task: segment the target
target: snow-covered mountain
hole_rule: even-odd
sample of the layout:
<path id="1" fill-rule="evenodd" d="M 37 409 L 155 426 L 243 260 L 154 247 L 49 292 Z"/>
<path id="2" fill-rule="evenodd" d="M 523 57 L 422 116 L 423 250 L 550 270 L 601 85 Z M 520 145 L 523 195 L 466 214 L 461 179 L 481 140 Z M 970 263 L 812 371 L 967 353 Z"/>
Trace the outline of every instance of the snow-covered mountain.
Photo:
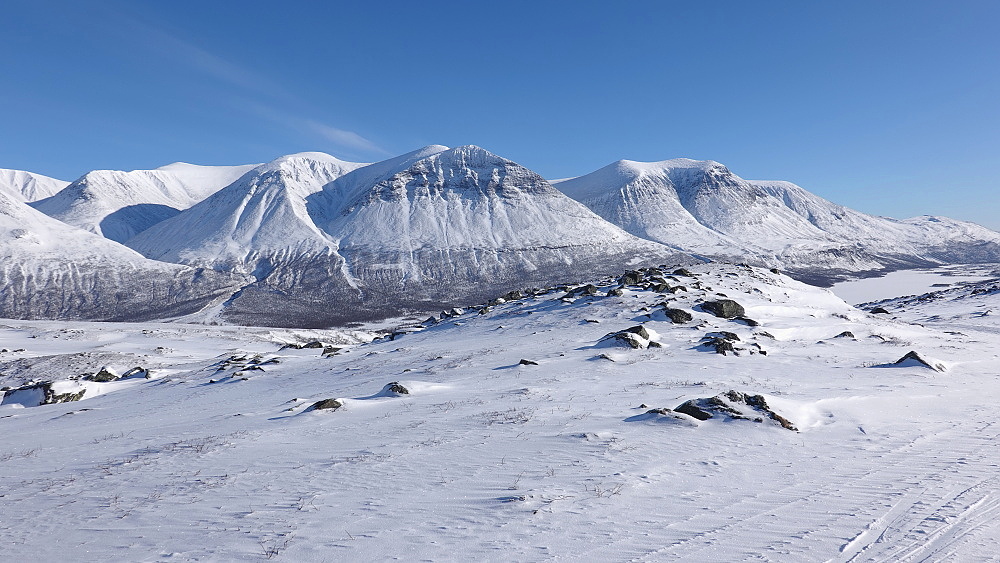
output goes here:
<path id="1" fill-rule="evenodd" d="M 152 170 L 119 171 L 113 170 L 99 170 L 90 172 L 50 197 L 31 203 L 36 209 L 63 222 L 101 235 L 114 241 L 123 242 L 134 235 L 198 202 L 231 183 L 247 172 L 253 169 L 256 165 L 226 166 L 204 166 L 182 163 L 175 163 Z"/>
<path id="2" fill-rule="evenodd" d="M 68 186 L 69 182 L 26 171 L 7 169 L 0 169 L 0 191 L 16 200 L 29 202 L 39 200 L 53 195 Z"/>
<path id="3" fill-rule="evenodd" d="M 649 163 L 622 160 L 587 175 L 558 182 L 556 187 L 613 223 L 638 236 L 666 244 L 678 249 L 716 259 L 734 260 L 783 267 L 803 275 L 834 277 L 838 274 L 939 263 L 943 261 L 1000 261 L 1000 234 L 970 223 L 935 217 L 923 217 L 903 221 L 867 215 L 830 202 L 786 181 L 744 181 L 718 162 L 676 159 Z"/>
<path id="4" fill-rule="evenodd" d="M 150 258 L 252 273 L 259 280 L 228 301 L 222 318 L 244 323 L 320 326 L 411 309 L 432 309 L 469 301 L 516 288 L 577 278 L 583 274 L 618 269 L 629 263 L 691 261 L 687 257 L 656 244 L 635 237 L 610 224 L 556 190 L 534 172 L 480 148 L 431 146 L 367 167 L 309 154 L 286 157 L 259 169 L 197 205 L 127 241 L 128 245 Z"/>
<path id="5" fill-rule="evenodd" d="M 256 272 L 263 278 L 270 264 L 293 260 L 298 255 L 325 252 L 333 243 L 312 222 L 306 209 L 306 198 L 322 189 L 324 185 L 365 164 L 342 161 L 325 153 L 311 152 L 284 156 L 259 167 L 185 211 L 146 230 L 129 239 L 126 244 L 151 259 L 244 272 Z"/>
<path id="6" fill-rule="evenodd" d="M 193 313 L 235 291 L 244 282 L 241 277 L 222 272 L 208 271 L 150 260 L 119 244 L 51 218 L 0 191 L 0 317 L 21 318 L 112 320 L 149 320 Z"/>

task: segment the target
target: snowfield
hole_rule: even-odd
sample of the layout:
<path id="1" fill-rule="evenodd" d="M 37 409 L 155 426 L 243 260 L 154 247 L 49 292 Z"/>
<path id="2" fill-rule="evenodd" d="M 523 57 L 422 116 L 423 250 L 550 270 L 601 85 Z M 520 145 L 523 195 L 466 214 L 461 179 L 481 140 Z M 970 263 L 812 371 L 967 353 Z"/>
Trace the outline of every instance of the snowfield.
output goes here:
<path id="1" fill-rule="evenodd" d="M 988 280 L 951 288 L 943 297 L 886 302 L 887 315 L 854 309 L 830 292 L 764 269 L 711 264 L 646 270 L 616 279 L 517 294 L 427 320 L 400 319 L 399 327 L 372 341 L 370 331 L 318 331 L 163 324 L 137 325 L 5 320 L 0 332 L 0 383 L 9 387 L 0 409 L 0 542 L 8 560 L 277 561 L 462 560 L 507 561 L 983 561 L 1000 554 L 1000 426 L 996 424 L 1000 362 L 991 315 L 1000 294 Z M 78 401 L 37 405 L 45 381 L 51 397 L 86 388 Z"/>

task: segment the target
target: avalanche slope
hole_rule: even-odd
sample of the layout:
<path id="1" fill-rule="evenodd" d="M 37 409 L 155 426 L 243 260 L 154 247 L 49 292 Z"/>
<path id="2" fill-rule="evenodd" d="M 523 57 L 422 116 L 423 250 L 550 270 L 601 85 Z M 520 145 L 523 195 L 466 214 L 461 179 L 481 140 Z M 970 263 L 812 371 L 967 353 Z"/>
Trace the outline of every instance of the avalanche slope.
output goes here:
<path id="1" fill-rule="evenodd" d="M 236 180 L 245 173 L 253 169 L 256 165 L 224 166 L 202 166 L 184 163 L 175 163 L 152 170 L 119 171 L 115 170 L 99 170 L 90 172 L 52 196 L 32 203 L 36 209 L 63 222 L 103 236 L 114 241 L 123 242 L 136 234 L 194 204 Z"/>
<path id="2" fill-rule="evenodd" d="M 67 186 L 69 182 L 59 180 L 38 174 L 24 171 L 7 169 L 0 169 L 0 191 L 19 201 L 35 201 L 53 195 Z"/>
<path id="3" fill-rule="evenodd" d="M 33 318 L 143 321 L 193 313 L 235 291 L 245 280 L 238 276 L 149 260 L 114 242 L 51 218 L 0 192 L 0 316 L 10 318 Z"/>
<path id="4" fill-rule="evenodd" d="M 9 400 L 0 409 L 0 476 L 5 484 L 0 511 L 0 538 L 10 559 L 258 560 L 662 560 L 868 561 L 985 560 L 1000 552 L 1000 480 L 996 477 L 1000 362 L 989 334 L 943 332 L 857 311 L 828 292 L 762 269 L 711 264 L 678 269 L 647 269 L 585 285 L 527 291 L 401 329 L 368 344 L 317 342 L 321 348 L 282 348 L 289 337 L 249 332 L 241 342 L 199 337 L 212 327 L 117 327 L 20 322 L 0 330 L 0 346 L 25 350 L 0 353 L 2 372 L 18 359 L 77 352 L 96 353 L 109 340 L 109 350 L 138 355 L 108 366 L 119 374 L 134 366 L 139 354 L 159 359 L 152 376 L 111 381 L 101 394 L 75 402 L 26 407 Z M 913 362 L 893 363 L 910 351 L 947 364 L 942 372 Z"/>
<path id="5" fill-rule="evenodd" d="M 805 278 L 820 280 L 862 272 L 930 265 L 945 262 L 990 262 L 1000 260 L 1000 234 L 971 223 L 936 217 L 920 217 L 903 221 L 867 215 L 829 202 L 787 181 L 744 181 L 718 162 L 676 159 L 657 162 L 619 161 L 587 175 L 558 182 L 556 187 L 613 223 L 638 236 L 667 244 L 680 250 L 721 260 L 744 261 L 789 269 Z"/>

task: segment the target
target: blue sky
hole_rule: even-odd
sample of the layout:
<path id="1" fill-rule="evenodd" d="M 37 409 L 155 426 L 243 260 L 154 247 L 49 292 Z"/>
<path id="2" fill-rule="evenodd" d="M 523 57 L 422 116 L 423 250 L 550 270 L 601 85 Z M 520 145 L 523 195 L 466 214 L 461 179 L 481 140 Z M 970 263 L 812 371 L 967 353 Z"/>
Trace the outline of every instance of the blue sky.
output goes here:
<path id="1" fill-rule="evenodd" d="M 146 169 L 177 161 L 210 164 L 260 163 L 294 151 L 321 150 L 354 161 L 379 160 L 429 144 L 477 144 L 553 178 L 581 175 L 619 159 L 654 160 L 682 157 L 718 160 L 746 179 L 787 179 L 833 201 L 871 213 L 900 217 L 929 213 L 971 220 L 1000 230 L 997 165 L 1000 148 L 1000 3 L 994 1 L 686 2 L 272 2 L 108 1 L 69 2 L 6 0 L 0 22 L 0 167 L 29 170 L 69 180 L 95 168 Z"/>

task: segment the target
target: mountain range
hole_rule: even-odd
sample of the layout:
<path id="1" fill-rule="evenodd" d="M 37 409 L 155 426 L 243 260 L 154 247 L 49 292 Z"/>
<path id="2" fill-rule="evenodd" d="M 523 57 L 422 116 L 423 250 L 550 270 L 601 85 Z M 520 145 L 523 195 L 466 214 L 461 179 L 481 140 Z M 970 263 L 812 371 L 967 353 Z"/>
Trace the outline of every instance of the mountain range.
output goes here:
<path id="1" fill-rule="evenodd" d="M 974 224 L 936 216 L 902 220 L 871 216 L 831 203 L 789 182 L 743 180 L 718 162 L 678 159 L 649 163 L 622 160 L 587 175 L 551 183 L 525 167 L 476 146 L 452 148 L 434 145 L 374 164 L 347 162 L 323 153 L 298 153 L 260 165 L 205 166 L 177 163 L 153 170 L 90 172 L 71 184 L 21 171 L 0 171 L 0 252 L 3 256 L 0 316 L 23 318 L 130 319 L 173 318 L 263 326 L 322 327 L 481 302 L 513 289 L 570 282 L 642 265 L 727 261 L 781 268 L 802 280 L 823 283 L 839 277 L 931 264 L 1000 261 L 1000 234 Z"/>

